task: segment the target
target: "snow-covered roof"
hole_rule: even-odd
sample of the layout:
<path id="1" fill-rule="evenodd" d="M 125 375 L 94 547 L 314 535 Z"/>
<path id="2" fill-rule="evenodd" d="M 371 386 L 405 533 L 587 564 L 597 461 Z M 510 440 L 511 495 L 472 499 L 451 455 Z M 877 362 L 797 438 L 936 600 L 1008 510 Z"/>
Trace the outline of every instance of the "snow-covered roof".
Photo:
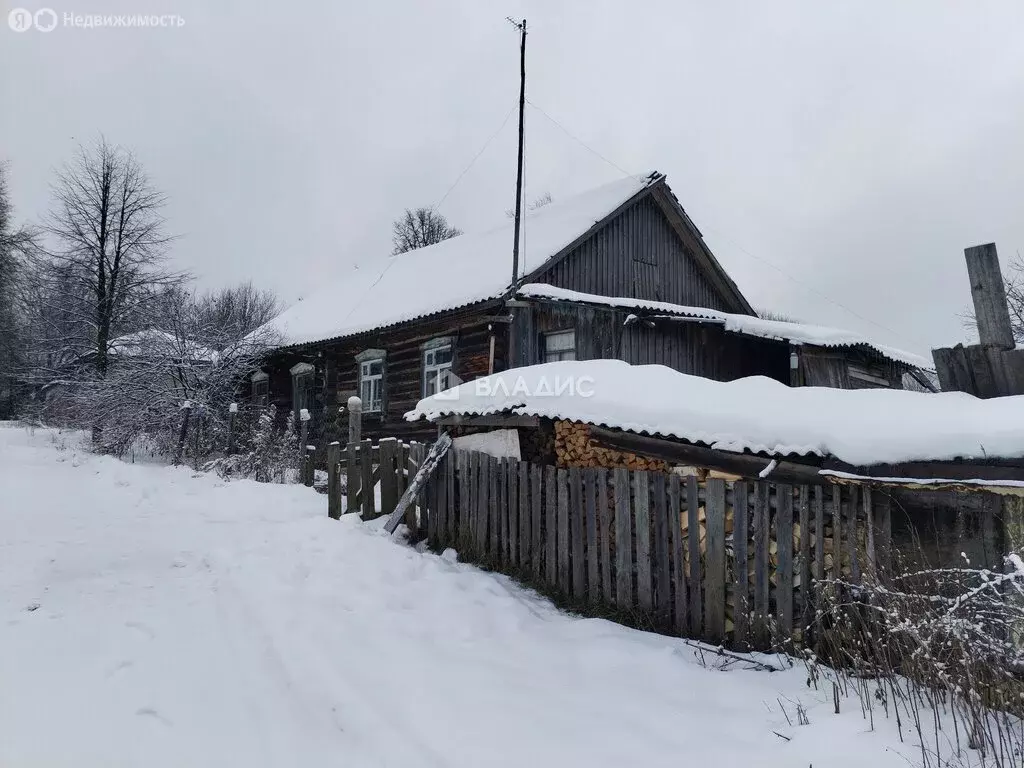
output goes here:
<path id="1" fill-rule="evenodd" d="M 420 401 L 405 419 L 435 419 L 448 415 L 484 415 L 504 412 L 578 421 L 647 434 L 673 437 L 727 451 L 763 453 L 770 456 L 805 455 L 832 456 L 854 465 L 916 461 L 1024 457 L 1024 396 L 980 400 L 964 393 L 952 392 L 936 394 L 884 389 L 848 390 L 812 387 L 792 388 L 762 376 L 722 382 L 684 374 L 663 366 L 632 366 L 617 359 L 557 362 L 510 370 L 464 384 Z"/>
<path id="2" fill-rule="evenodd" d="M 148 329 L 122 335 L 110 341 L 108 348 L 108 357 L 175 357 L 200 362 L 210 362 L 216 359 L 217 352 L 193 340 L 181 338 L 174 334 L 156 329 Z"/>
<path id="3" fill-rule="evenodd" d="M 865 346 L 885 357 L 918 368 L 931 369 L 931 362 L 919 355 L 875 342 L 860 334 L 840 329 L 803 323 L 762 319 L 754 316 L 722 312 L 713 309 L 680 305 L 650 300 L 607 296 L 577 292 L 540 283 L 522 285 L 517 294 L 527 298 L 538 298 L 603 305 L 619 308 L 643 310 L 666 315 L 700 319 L 723 325 L 726 331 L 763 338 L 787 341 L 791 343 L 828 347 Z"/>
<path id="4" fill-rule="evenodd" d="M 279 333 L 284 347 L 353 335 L 501 296 L 511 285 L 513 221 L 507 217 L 497 226 L 474 233 L 467 233 L 435 245 L 392 256 L 383 256 L 377 261 L 363 265 L 298 302 L 268 324 Z M 544 206 L 524 216 L 519 269 L 529 273 L 557 254 L 642 190 L 663 178 L 659 173 L 643 177 L 629 177 Z"/>

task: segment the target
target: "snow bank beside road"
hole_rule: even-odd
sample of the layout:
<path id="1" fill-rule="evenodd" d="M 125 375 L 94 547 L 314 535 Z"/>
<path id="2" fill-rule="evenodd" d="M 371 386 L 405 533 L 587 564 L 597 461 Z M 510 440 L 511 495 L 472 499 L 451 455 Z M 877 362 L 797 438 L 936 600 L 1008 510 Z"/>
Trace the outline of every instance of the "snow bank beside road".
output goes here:
<path id="1" fill-rule="evenodd" d="M 708 670 L 693 661 L 692 650 L 678 641 L 559 613 L 551 604 L 500 576 L 402 546 L 353 518 L 329 522 L 323 497 L 301 487 L 225 481 L 185 470 L 126 464 L 54 445 L 47 433 L 4 427 L 0 442 L 0 765 L 95 766 L 519 766 L 523 765 L 652 766 L 905 766 L 916 747 L 898 742 L 894 724 L 877 719 L 873 734 L 852 700 L 839 717 L 832 714 L 831 693 L 808 690 L 801 669 L 776 674 Z M 811 726 L 789 726 L 777 698 L 806 706 Z"/>

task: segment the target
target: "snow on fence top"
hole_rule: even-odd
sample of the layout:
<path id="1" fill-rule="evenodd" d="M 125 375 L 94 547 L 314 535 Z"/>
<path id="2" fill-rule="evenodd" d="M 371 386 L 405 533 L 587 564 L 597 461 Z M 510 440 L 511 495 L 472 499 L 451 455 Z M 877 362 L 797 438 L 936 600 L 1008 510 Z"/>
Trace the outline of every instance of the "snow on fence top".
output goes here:
<path id="1" fill-rule="evenodd" d="M 322 288 L 289 308 L 267 325 L 280 334 L 282 347 L 353 335 L 501 296 L 511 283 L 511 252 L 514 222 L 508 218 L 498 226 L 482 232 L 464 234 L 435 245 L 383 258 L 353 269 L 348 275 Z M 525 215 L 520 268 L 530 272 L 555 255 L 643 189 L 663 177 L 653 174 L 645 178 L 629 177 L 563 200 L 554 202 Z"/>
<path id="2" fill-rule="evenodd" d="M 805 455 L 832 456 L 854 465 L 914 461 L 1024 457 L 1024 396 L 983 400 L 958 392 L 936 394 L 884 389 L 848 390 L 812 387 L 792 388 L 762 376 L 723 382 L 688 375 L 660 365 L 635 366 L 616 360 L 556 362 L 511 370 L 466 383 L 420 401 L 404 418 L 434 420 L 447 415 L 485 415 L 503 412 L 571 420 L 647 434 L 673 437 L 727 451 L 763 453 L 770 456 Z"/>
<path id="3" fill-rule="evenodd" d="M 861 335 L 845 330 L 809 324 L 763 319 L 747 315 L 728 313 L 701 307 L 694 307 L 650 300 L 607 296 L 577 292 L 545 284 L 534 283 L 523 285 L 518 292 L 519 296 L 604 305 L 618 308 L 643 310 L 704 320 L 723 325 L 726 331 L 763 338 L 824 347 L 853 346 L 867 346 L 886 358 L 918 368 L 932 369 L 930 361 L 916 354 L 874 342 Z"/>

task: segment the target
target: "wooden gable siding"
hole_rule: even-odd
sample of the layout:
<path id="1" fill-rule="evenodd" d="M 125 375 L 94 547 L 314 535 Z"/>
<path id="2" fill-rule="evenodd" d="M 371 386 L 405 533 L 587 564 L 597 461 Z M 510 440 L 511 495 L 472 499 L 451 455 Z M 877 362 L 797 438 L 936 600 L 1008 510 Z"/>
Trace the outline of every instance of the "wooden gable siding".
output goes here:
<path id="1" fill-rule="evenodd" d="M 654 321 L 652 326 L 645 321 L 625 323 L 630 311 L 623 309 L 565 303 L 538 303 L 522 312 L 530 318 L 521 325 L 535 329 L 533 336 L 524 339 L 527 345 L 525 365 L 544 362 L 544 333 L 573 329 L 576 334 L 576 359 L 621 359 L 632 364 L 661 364 L 684 373 L 725 381 L 752 375 L 762 375 L 789 384 L 789 348 L 787 343 L 728 334 L 719 326 L 666 320 Z"/>
<path id="2" fill-rule="evenodd" d="M 550 268 L 531 279 L 571 290 L 602 295 L 649 299 L 729 311 L 744 311 L 729 302 L 713 285 L 694 256 L 695 243 L 685 244 L 668 221 L 660 206 L 647 195 L 614 217 Z"/>
<path id="3" fill-rule="evenodd" d="M 852 364 L 865 370 L 868 374 L 887 380 L 890 388 L 903 389 L 902 376 L 904 367 L 892 361 L 866 352 L 861 349 L 846 347 L 835 348 L 804 346 L 801 353 L 802 378 L 804 386 L 818 386 L 847 389 L 872 388 L 885 386 L 849 375 L 849 368 Z"/>

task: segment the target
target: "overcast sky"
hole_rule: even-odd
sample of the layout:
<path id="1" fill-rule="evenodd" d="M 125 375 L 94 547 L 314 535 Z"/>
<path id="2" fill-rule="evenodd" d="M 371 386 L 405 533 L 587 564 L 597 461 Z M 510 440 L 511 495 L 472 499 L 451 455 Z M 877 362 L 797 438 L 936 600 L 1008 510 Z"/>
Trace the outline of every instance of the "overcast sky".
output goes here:
<path id="1" fill-rule="evenodd" d="M 468 230 L 513 205 L 519 41 L 506 15 L 529 19 L 527 98 L 560 125 L 531 106 L 527 111 L 526 198 L 550 192 L 555 199 L 631 173 L 661 170 L 713 250 L 753 304 L 806 320 L 854 329 L 919 353 L 966 338 L 958 314 L 971 303 L 962 248 L 995 240 L 1005 268 L 1024 244 L 1024 2 L 853 0 L 849 2 L 556 2 L 552 0 L 267 3 L 262 0 L 0 1 L 0 159 L 8 160 L 17 215 L 34 219 L 47 209 L 53 170 L 99 133 L 137 153 L 156 185 L 167 192 L 176 264 L 195 273 L 204 289 L 250 279 L 292 301 L 356 264 L 388 257 L 391 220 L 405 208 L 437 203 L 505 119 L 503 128 L 439 207 L 452 223 Z M 177 14 L 185 21 L 181 28 L 12 30 L 4 23 L 12 6 L 76 14 Z"/>

